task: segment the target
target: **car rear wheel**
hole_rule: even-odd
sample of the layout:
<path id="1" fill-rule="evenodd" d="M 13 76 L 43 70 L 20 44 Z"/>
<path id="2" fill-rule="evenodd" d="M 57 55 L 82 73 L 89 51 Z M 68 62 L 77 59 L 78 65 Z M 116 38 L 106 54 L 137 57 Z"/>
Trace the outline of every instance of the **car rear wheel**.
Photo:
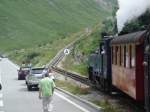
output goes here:
<path id="1" fill-rule="evenodd" d="M 22 77 L 18 76 L 18 80 L 21 80 L 21 78 Z"/>
<path id="2" fill-rule="evenodd" d="M 31 91 L 32 90 L 32 86 L 28 85 L 27 86 L 28 91 Z"/>

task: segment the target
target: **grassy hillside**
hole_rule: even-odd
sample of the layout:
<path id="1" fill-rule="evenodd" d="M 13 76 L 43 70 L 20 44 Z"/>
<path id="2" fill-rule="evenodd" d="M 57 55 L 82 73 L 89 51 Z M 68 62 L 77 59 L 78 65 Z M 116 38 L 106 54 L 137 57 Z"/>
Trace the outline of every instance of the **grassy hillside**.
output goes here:
<path id="1" fill-rule="evenodd" d="M 77 73 L 81 75 L 88 76 L 88 72 L 87 68 L 88 64 L 88 57 L 90 53 L 94 51 L 99 47 L 99 43 L 101 38 L 101 32 L 106 31 L 108 32 L 106 33 L 112 33 L 114 25 L 113 27 L 112 23 L 114 18 L 113 19 L 114 14 L 114 10 L 117 6 L 117 1 L 113 0 L 105 0 L 107 1 L 103 3 L 103 7 L 106 8 L 106 5 L 109 5 L 111 7 L 112 11 L 108 18 L 105 18 L 101 24 L 97 24 L 97 26 L 91 29 L 91 33 L 89 35 L 85 35 L 84 39 L 83 39 L 78 43 L 76 43 L 74 48 L 71 52 L 65 59 L 61 64 L 61 65 L 64 69 L 72 71 Z"/>
<path id="2" fill-rule="evenodd" d="M 102 26 L 102 24 L 99 24 L 99 25 L 92 29 L 91 33 L 88 35 L 84 35 L 83 39 L 78 43 L 76 43 L 74 48 L 71 52 L 65 59 L 65 60 L 62 61 L 61 65 L 64 69 L 79 73 L 81 75 L 87 76 L 88 74 L 87 66 L 88 62 L 87 63 L 88 56 L 89 54 L 97 48 L 98 48 L 100 40 L 100 33 Z"/>
<path id="3" fill-rule="evenodd" d="M 73 40 L 73 38 L 78 38 L 72 35 L 82 31 L 83 29 L 87 28 L 91 28 L 111 14 L 110 9 L 108 11 L 109 5 L 105 7 L 101 4 L 105 3 L 105 0 L 68 0 L 0 0 L 0 52 L 8 52 L 14 59 L 19 61 L 27 57 L 31 57 L 31 59 L 34 59 L 34 63 L 38 63 L 38 60 L 41 59 L 45 60 L 45 62 L 50 58 L 61 48 L 67 43 Z M 57 47 L 55 50 L 55 45 Z"/>

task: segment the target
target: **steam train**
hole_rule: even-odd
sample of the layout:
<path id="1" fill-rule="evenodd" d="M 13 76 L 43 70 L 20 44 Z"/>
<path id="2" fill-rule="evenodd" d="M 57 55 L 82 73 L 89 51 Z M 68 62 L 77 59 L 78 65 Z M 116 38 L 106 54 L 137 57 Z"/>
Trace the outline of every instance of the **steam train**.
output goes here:
<path id="1" fill-rule="evenodd" d="M 115 88 L 122 91 L 122 92 L 126 94 L 132 98 L 136 101 L 144 102 L 145 100 L 145 108 L 146 112 L 150 112 L 150 30 L 143 30 L 145 31 L 140 31 L 128 34 L 118 36 L 108 37 L 110 36 L 105 36 L 101 39 L 100 43 L 99 48 L 96 52 L 91 54 L 89 57 L 89 64 L 88 68 L 89 72 L 89 80 L 94 83 L 97 87 L 106 92 L 111 92 Z"/>

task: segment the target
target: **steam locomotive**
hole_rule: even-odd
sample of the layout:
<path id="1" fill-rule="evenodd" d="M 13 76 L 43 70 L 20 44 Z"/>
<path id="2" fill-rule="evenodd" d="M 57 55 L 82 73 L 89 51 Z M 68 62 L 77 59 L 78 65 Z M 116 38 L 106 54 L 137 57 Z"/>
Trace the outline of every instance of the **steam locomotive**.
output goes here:
<path id="1" fill-rule="evenodd" d="M 150 30 L 142 30 L 144 31 L 140 31 L 128 34 L 118 36 L 108 37 L 110 36 L 105 36 L 101 39 L 100 43 L 99 48 L 96 53 L 92 53 L 89 57 L 89 64 L 88 68 L 89 72 L 89 80 L 94 83 L 97 87 L 106 92 L 111 92 L 115 88 L 122 91 L 123 92 L 132 98 L 136 101 L 144 102 L 145 100 L 145 108 L 146 112 L 150 112 Z"/>

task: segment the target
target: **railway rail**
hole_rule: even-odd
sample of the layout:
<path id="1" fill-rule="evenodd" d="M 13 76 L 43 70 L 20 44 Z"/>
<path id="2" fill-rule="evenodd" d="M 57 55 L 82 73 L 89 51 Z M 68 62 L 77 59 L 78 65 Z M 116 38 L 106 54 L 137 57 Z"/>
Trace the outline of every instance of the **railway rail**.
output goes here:
<path id="1" fill-rule="evenodd" d="M 55 72 L 60 73 L 65 76 L 68 77 L 69 77 L 75 80 L 85 84 L 87 85 L 91 85 L 91 84 L 88 78 L 86 77 L 81 76 L 77 74 L 73 73 L 70 72 L 57 67 L 58 63 L 65 57 L 64 51 L 65 49 L 69 49 L 72 50 L 75 43 L 79 41 L 80 39 L 80 38 L 76 40 L 68 45 L 64 48 L 60 50 L 57 54 L 46 66 L 53 69 Z"/>
<path id="2" fill-rule="evenodd" d="M 57 67 L 52 67 L 52 69 L 56 72 L 63 74 L 63 75 L 71 78 L 82 83 L 86 84 L 87 85 L 91 85 L 91 84 L 88 78 L 86 77 L 81 76 L 70 72 L 64 70 Z"/>

